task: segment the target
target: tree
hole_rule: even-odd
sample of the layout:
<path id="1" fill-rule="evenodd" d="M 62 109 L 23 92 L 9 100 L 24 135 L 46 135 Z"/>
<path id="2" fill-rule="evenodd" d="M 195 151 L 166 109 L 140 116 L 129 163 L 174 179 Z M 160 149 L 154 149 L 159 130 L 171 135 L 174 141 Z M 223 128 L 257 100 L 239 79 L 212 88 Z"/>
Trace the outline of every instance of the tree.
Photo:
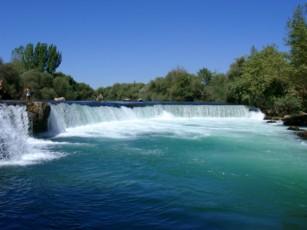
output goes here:
<path id="1" fill-rule="evenodd" d="M 41 89 L 40 91 L 41 97 L 41 99 L 51 100 L 55 98 L 56 97 L 56 93 L 54 89 L 52 88 L 45 87 Z"/>
<path id="2" fill-rule="evenodd" d="M 21 78 L 23 85 L 24 88 L 30 88 L 33 98 L 38 99 L 53 99 L 55 95 L 53 92 L 54 92 L 53 85 L 53 77 L 51 74 L 47 73 L 43 73 L 37 70 L 29 70 L 21 75 Z"/>
<path id="3" fill-rule="evenodd" d="M 287 42 L 290 47 L 290 57 L 292 66 L 294 70 L 293 79 L 295 83 L 297 91 L 302 99 L 305 111 L 307 108 L 307 50 L 307 21 L 306 17 L 307 13 L 307 4 L 303 5 L 299 5 L 294 12 L 293 17 L 289 20 L 288 25 L 288 35 Z"/>
<path id="4" fill-rule="evenodd" d="M 215 73 L 215 75 L 209 83 L 205 88 L 206 101 L 210 101 L 225 102 L 227 97 L 228 87 L 228 78 L 223 74 L 219 74 Z"/>
<path id="5" fill-rule="evenodd" d="M 227 76 L 229 79 L 230 80 L 234 80 L 242 76 L 243 72 L 243 67 L 246 60 L 245 57 L 239 57 L 241 58 L 237 58 L 234 63 L 231 64 L 229 71 L 228 70 Z M 252 52 L 254 52 L 253 50 Z"/>
<path id="6" fill-rule="evenodd" d="M 64 97 L 68 100 L 75 100 L 77 97 L 77 93 L 79 92 L 76 92 L 75 87 L 77 83 L 69 76 L 63 75 L 65 74 L 59 73 L 61 74 L 56 75 L 53 80 L 53 87 L 58 97 Z"/>
<path id="7" fill-rule="evenodd" d="M 41 81 L 41 72 L 40 72 L 36 70 L 29 70 L 21 75 L 21 77 L 24 89 L 25 88 L 30 88 L 32 95 L 33 98 L 35 99 L 39 99 L 41 98 L 41 94 L 40 92 L 41 88 L 42 88 L 40 83 Z"/>
<path id="8" fill-rule="evenodd" d="M 35 65 L 37 61 L 35 60 L 34 53 L 34 49 L 33 44 L 27 44 L 23 51 L 21 59 L 22 63 L 23 62 L 26 69 L 27 70 L 34 69 L 36 67 Z"/>
<path id="9" fill-rule="evenodd" d="M 56 46 L 52 45 L 51 44 L 48 48 L 48 57 L 46 70 L 50 73 L 54 73 L 57 68 L 58 68 L 61 63 L 62 59 L 62 55 L 58 52 Z"/>
<path id="10" fill-rule="evenodd" d="M 27 44 L 25 47 L 21 46 L 13 50 L 12 55 L 12 62 L 18 62 L 22 63 L 25 70 L 29 70 L 34 69 L 38 70 L 42 72 L 54 73 L 61 63 L 62 59 L 61 53 L 57 49 L 53 44 L 49 45 L 45 43 L 38 42 L 35 46 L 31 43 Z"/>
<path id="11" fill-rule="evenodd" d="M 210 82 L 213 77 L 213 73 L 208 69 L 206 68 L 202 68 L 202 70 L 201 68 L 197 74 L 199 78 L 200 77 L 203 83 L 206 85 Z"/>
<path id="12" fill-rule="evenodd" d="M 146 87 L 145 99 L 148 100 L 169 100 L 168 89 L 168 84 L 166 84 L 166 82 L 165 78 L 161 77 L 157 77 L 157 78 L 149 82 L 149 83 Z"/>
<path id="13" fill-rule="evenodd" d="M 142 88 L 142 94 L 146 96 L 143 97 L 148 100 L 160 100 L 189 101 L 198 101 L 203 99 L 204 95 L 204 85 L 202 82 L 200 77 L 194 75 L 189 73 L 185 70 L 181 68 L 176 69 L 171 71 L 164 77 L 159 77 L 151 81 L 149 84 Z"/>
<path id="14" fill-rule="evenodd" d="M 241 67 L 239 77 L 237 77 L 229 84 L 228 101 L 231 102 L 247 104 L 266 109 L 272 107 L 273 101 L 278 97 L 285 96 L 291 87 L 289 83 L 289 77 L 291 69 L 289 62 L 285 54 L 278 51 L 275 46 L 267 46 L 262 50 L 249 56 Z"/>
<path id="15" fill-rule="evenodd" d="M 193 101 L 193 93 L 191 89 L 191 76 L 186 72 L 175 70 L 176 71 L 171 71 L 166 77 L 166 79 L 169 78 L 171 82 L 170 86 L 168 89 L 169 99 L 173 101 Z"/>
<path id="16" fill-rule="evenodd" d="M 94 90 L 88 85 L 84 83 L 77 83 L 75 87 L 75 91 L 77 92 L 77 96 L 76 99 L 78 100 L 93 99 L 94 97 Z"/>
<path id="17" fill-rule="evenodd" d="M 48 47 L 47 44 L 38 42 L 35 47 L 33 55 L 34 55 L 33 59 L 34 63 L 33 64 L 40 72 L 44 72 L 46 69 L 47 62 L 49 58 L 48 49 L 47 51 Z"/>
<path id="18" fill-rule="evenodd" d="M 140 98 L 146 97 L 146 96 L 143 89 L 145 85 L 144 83 L 139 83 L 133 82 L 135 83 L 116 83 L 112 86 L 98 88 L 96 91 L 96 95 L 100 95 L 99 94 L 103 95 L 104 99 L 109 100 L 121 100 L 129 98 L 131 100 L 137 100 Z"/>
<path id="19" fill-rule="evenodd" d="M 20 78 L 18 73 L 13 67 L 11 64 L 1 64 L 0 67 L 0 80 L 2 80 L 3 88 L 1 93 L 5 95 L 2 95 L 2 99 L 15 99 L 20 97 L 20 93 L 21 85 Z"/>

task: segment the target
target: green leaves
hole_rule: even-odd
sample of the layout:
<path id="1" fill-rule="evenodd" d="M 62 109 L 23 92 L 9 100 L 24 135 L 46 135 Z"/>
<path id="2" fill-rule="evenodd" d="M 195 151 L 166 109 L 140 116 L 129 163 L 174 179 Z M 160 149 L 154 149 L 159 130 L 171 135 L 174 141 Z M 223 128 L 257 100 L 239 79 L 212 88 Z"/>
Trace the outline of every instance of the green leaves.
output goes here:
<path id="1" fill-rule="evenodd" d="M 299 5 L 294 12 L 293 16 L 288 22 L 288 35 L 287 42 L 291 49 L 290 51 L 291 57 L 291 63 L 296 67 L 298 67 L 304 64 L 307 64 L 307 23 L 306 18 L 307 8 L 307 4 L 303 5 Z"/>
<path id="2" fill-rule="evenodd" d="M 231 81 L 229 87 L 228 100 L 231 102 L 247 104 L 259 107 L 264 109 L 271 107 L 275 98 L 282 97 L 287 94 L 290 87 L 289 81 L 291 68 L 289 61 L 284 53 L 278 51 L 275 46 L 268 46 L 263 49 L 253 53 L 245 59 L 239 59 L 233 64 L 230 72 L 231 76 Z"/>
<path id="3" fill-rule="evenodd" d="M 197 74 L 205 85 L 206 85 L 210 82 L 213 77 L 213 73 L 208 69 L 207 68 L 203 68 L 199 70 Z"/>
<path id="4" fill-rule="evenodd" d="M 61 64 L 62 58 L 61 54 L 58 52 L 56 46 L 52 45 L 51 44 L 48 48 L 48 52 L 47 64 L 46 68 L 47 72 L 52 73 L 56 72 L 55 71 L 59 66 Z"/>
<path id="5" fill-rule="evenodd" d="M 57 51 L 57 48 L 53 44 L 49 45 L 45 43 L 42 43 L 38 42 L 35 46 L 31 43 L 27 44 L 25 47 L 21 46 L 13 50 L 12 55 L 12 60 L 16 62 L 21 62 L 26 70 L 36 69 L 37 70 L 41 72 L 43 72 L 54 73 L 61 63 L 62 59 L 61 53 Z"/>
<path id="6" fill-rule="evenodd" d="M 290 47 L 290 52 L 291 64 L 294 70 L 293 75 L 293 79 L 296 88 L 299 93 L 299 95 L 302 99 L 305 110 L 307 110 L 307 18 L 306 20 L 307 12 L 307 4 L 303 5 L 299 5 L 296 9 L 294 13 L 292 18 L 288 21 L 288 35 L 287 42 Z"/>

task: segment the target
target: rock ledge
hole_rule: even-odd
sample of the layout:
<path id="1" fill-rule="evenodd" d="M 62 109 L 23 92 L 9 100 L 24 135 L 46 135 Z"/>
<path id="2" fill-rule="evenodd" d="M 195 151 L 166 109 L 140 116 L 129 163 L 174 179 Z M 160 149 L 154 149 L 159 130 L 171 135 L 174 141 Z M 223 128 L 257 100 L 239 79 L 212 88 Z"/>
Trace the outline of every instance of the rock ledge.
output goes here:
<path id="1" fill-rule="evenodd" d="M 33 135 L 36 135 L 48 131 L 48 119 L 50 112 L 51 109 L 47 102 L 32 102 L 27 104 L 27 109 L 30 125 L 30 130 Z"/>

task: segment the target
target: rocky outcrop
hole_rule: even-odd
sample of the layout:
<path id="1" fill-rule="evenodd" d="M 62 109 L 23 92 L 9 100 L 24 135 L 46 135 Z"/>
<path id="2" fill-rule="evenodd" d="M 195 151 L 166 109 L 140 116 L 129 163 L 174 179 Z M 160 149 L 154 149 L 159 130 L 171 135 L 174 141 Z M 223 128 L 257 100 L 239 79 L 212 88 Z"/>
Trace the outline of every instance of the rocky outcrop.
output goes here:
<path id="1" fill-rule="evenodd" d="M 278 120 L 267 120 L 266 123 L 277 123 Z"/>
<path id="2" fill-rule="evenodd" d="M 49 103 L 41 102 L 32 102 L 27 104 L 27 109 L 30 125 L 30 130 L 34 136 L 40 133 L 47 132 L 48 130 L 48 118 L 51 110 L 49 105 L 47 104 Z"/>
<path id="3" fill-rule="evenodd" d="M 302 138 L 302 139 L 307 140 L 307 131 L 305 130 L 303 131 L 297 132 L 297 135 Z"/>
<path id="4" fill-rule="evenodd" d="M 286 129 L 290 130 L 295 131 L 300 131 L 301 129 L 297 126 L 290 126 Z"/>
<path id="5" fill-rule="evenodd" d="M 298 115 L 288 116 L 284 117 L 283 120 L 284 125 L 289 126 L 307 126 L 307 114 L 305 113 L 303 113 Z"/>
<path id="6" fill-rule="evenodd" d="M 262 111 L 265 115 L 264 120 L 268 120 L 275 121 L 281 120 L 281 118 L 282 118 L 280 114 L 275 114 L 277 113 L 272 110 L 268 109 L 263 109 Z"/>

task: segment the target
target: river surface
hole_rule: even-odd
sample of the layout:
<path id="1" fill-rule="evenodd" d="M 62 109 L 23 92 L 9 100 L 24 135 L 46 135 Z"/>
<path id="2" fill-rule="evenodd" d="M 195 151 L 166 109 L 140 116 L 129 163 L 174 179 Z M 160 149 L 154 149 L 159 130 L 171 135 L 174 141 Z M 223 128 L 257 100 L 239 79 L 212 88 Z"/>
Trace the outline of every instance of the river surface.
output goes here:
<path id="1" fill-rule="evenodd" d="M 53 105 L 50 121 L 51 131 L 49 138 L 33 139 L 27 133 L 27 117 L 23 106 L 0 106 L 1 147 L 0 151 L 4 159 L 0 160 L 0 229 L 170 229 L 307 229 L 307 144 L 298 138 L 290 131 L 280 124 L 268 124 L 262 120 L 263 116 L 260 112 L 251 112 L 245 107 L 234 107 L 199 106 L 195 107 L 185 106 L 158 106 L 136 109 L 100 107 L 94 108 L 78 105 Z"/>

